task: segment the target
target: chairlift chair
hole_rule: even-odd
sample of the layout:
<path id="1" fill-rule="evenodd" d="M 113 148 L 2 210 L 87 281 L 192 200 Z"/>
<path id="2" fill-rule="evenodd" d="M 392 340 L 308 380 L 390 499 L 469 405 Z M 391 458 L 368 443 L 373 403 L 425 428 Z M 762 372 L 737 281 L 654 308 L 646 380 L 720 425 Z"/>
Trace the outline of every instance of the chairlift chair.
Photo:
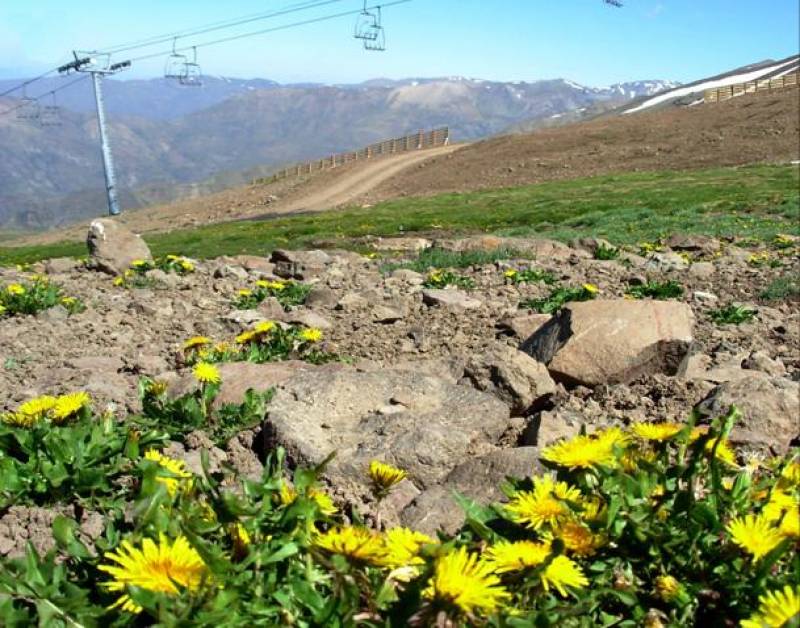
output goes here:
<path id="1" fill-rule="evenodd" d="M 184 76 L 188 59 L 185 55 L 179 54 L 176 50 L 177 37 L 173 42 L 173 47 L 172 54 L 167 57 L 165 66 L 164 77 L 168 79 L 174 79 L 180 81 L 184 78 Z"/>
<path id="2" fill-rule="evenodd" d="M 378 34 L 376 28 L 379 24 L 378 18 L 372 13 L 367 10 L 367 1 L 365 0 L 362 12 L 358 15 L 354 30 L 354 37 L 365 41 L 377 39 Z"/>
<path id="3" fill-rule="evenodd" d="M 365 49 L 371 51 L 383 51 L 386 49 L 385 40 L 385 31 L 381 24 L 381 9 L 378 5 L 375 20 L 370 29 L 370 36 L 363 39 Z"/>
<path id="4" fill-rule="evenodd" d="M 61 107 L 57 106 L 55 92 L 50 92 L 51 100 L 50 104 L 45 105 L 41 108 L 39 120 L 40 125 L 48 127 L 61 126 Z"/>
<path id="5" fill-rule="evenodd" d="M 41 107 L 38 99 L 27 96 L 25 87 L 23 87 L 23 92 L 19 107 L 17 109 L 16 118 L 24 120 L 38 120 L 41 113 Z"/>
<path id="6" fill-rule="evenodd" d="M 184 86 L 195 87 L 202 87 L 202 74 L 201 69 L 197 61 L 197 54 L 196 47 L 193 47 L 193 58 L 191 62 L 187 60 L 185 64 L 184 63 L 183 73 L 179 80 L 180 84 Z"/>

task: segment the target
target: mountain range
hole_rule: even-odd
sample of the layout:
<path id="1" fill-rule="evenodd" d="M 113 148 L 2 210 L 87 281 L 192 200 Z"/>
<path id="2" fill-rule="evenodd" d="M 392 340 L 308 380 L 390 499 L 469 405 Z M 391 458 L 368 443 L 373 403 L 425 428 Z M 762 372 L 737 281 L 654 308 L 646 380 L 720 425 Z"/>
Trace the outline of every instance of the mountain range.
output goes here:
<path id="1" fill-rule="evenodd" d="M 424 128 L 448 125 L 456 141 L 477 139 L 506 131 L 521 123 L 547 119 L 594 107 L 615 107 L 677 86 L 675 82 L 658 80 L 628 82 L 604 88 L 587 87 L 562 79 L 528 82 L 502 82 L 456 77 L 399 80 L 377 79 L 354 85 L 280 85 L 272 81 L 206 77 L 202 88 L 184 88 L 163 79 L 141 80 L 106 80 L 105 89 L 111 138 L 123 207 L 131 208 L 231 186 L 291 163 L 357 147 Z M 91 84 L 86 80 L 57 93 L 57 104 L 62 108 L 60 126 L 44 126 L 10 115 L 0 116 L 0 227 L 29 229 L 48 227 L 103 213 L 105 205 L 102 172 Z M 66 81 L 62 78 L 37 82 L 35 94 L 46 93 Z M 18 103 L 13 98 L 0 99 L 0 112 Z M 16 83 L 0 80 L 0 93 Z"/>

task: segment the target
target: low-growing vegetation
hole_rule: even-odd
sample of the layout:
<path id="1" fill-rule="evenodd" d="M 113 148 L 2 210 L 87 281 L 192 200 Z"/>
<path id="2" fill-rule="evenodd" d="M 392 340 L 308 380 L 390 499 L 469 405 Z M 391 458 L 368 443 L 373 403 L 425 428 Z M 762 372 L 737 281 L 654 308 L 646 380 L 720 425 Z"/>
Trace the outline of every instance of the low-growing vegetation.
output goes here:
<path id="1" fill-rule="evenodd" d="M 598 260 L 617 260 L 620 256 L 620 249 L 616 247 L 611 246 L 607 246 L 603 243 L 599 243 L 601 244 L 595 249 L 593 257 Z"/>
<path id="2" fill-rule="evenodd" d="M 52 525 L 57 548 L 44 556 L 29 546 L 24 559 L 0 559 L 0 603 L 6 625 L 133 626 L 372 625 L 610 626 L 739 624 L 750 627 L 789 625 L 800 611 L 800 601 L 794 588 L 800 574 L 796 551 L 800 530 L 800 463 L 796 457 L 742 460 L 727 439 L 739 416 L 734 408 L 708 425 L 698 425 L 694 416 L 686 423 L 635 423 L 628 429 L 611 427 L 554 444 L 541 451 L 547 473 L 509 480 L 502 488 L 508 501 L 483 507 L 462 498 L 466 524 L 456 535 L 432 537 L 403 527 L 380 529 L 366 525 L 354 511 L 345 519 L 318 479 L 325 468 L 297 469 L 289 480 L 283 450 L 270 452 L 260 480 L 233 479 L 224 468 L 212 473 L 205 462 L 201 475 L 129 433 L 125 450 L 128 473 L 138 481 L 119 483 L 119 493 L 132 503 L 128 516 L 118 509 L 107 510 L 103 532 L 90 548 L 79 538 L 77 522 L 62 515 Z M 362 472 L 378 503 L 407 477 L 403 469 L 375 460 Z M 34 425 L 6 424 L 6 432 L 28 441 L 33 457 L 44 457 L 46 433 L 64 428 L 48 419 Z M 202 395 L 212 402 L 218 382 L 195 371 Z M 182 422 L 158 419 L 171 437 L 181 439 Z M 35 486 L 36 475 L 22 485 Z"/>
<path id="3" fill-rule="evenodd" d="M 516 269 L 509 269 L 503 272 L 505 279 L 514 285 L 534 283 L 543 283 L 550 286 L 556 282 L 556 278 L 551 272 L 540 269 L 532 268 L 518 270 Z"/>
<path id="4" fill-rule="evenodd" d="M 648 281 L 644 283 L 632 285 L 627 289 L 625 294 L 630 297 L 636 299 L 653 298 L 651 299 L 663 300 L 679 298 L 683 295 L 683 288 L 679 283 L 673 280 L 661 281 Z"/>
<path id="5" fill-rule="evenodd" d="M 520 308 L 531 309 L 540 313 L 551 314 L 556 312 L 569 302 L 578 302 L 591 300 L 595 298 L 599 291 L 597 287 L 592 284 L 585 284 L 579 287 L 562 286 L 555 289 L 546 297 L 538 299 L 523 299 L 520 303 Z"/>
<path id="6" fill-rule="evenodd" d="M 688 172 L 644 172 L 549 182 L 516 188 L 393 200 L 368 208 L 353 208 L 303 216 L 290 216 L 262 221 L 231 222 L 144 236 L 153 251 L 160 255 L 177 249 L 197 259 L 240 254 L 264 254 L 277 248 L 309 248 L 312 242 L 329 237 L 344 247 L 366 236 L 389 236 L 416 233 L 426 234 L 490 232 L 501 235 L 546 237 L 565 241 L 587 235 L 610 240 L 618 246 L 657 241 L 666 234 L 678 232 L 722 236 L 755 236 L 760 241 L 771 241 L 779 235 L 800 235 L 796 217 L 800 207 L 797 193 L 800 170 L 794 165 L 758 166 L 707 169 Z M 28 262 L 50 257 L 83 255 L 82 243 L 60 243 L 55 245 L 0 248 L 0 264 Z M 431 259 L 428 268 L 414 268 L 422 273 L 431 267 L 457 267 L 456 263 Z M 427 255 L 446 255 L 438 252 Z"/>
<path id="7" fill-rule="evenodd" d="M 730 304 L 727 306 L 710 311 L 709 316 L 712 321 L 719 325 L 726 325 L 731 324 L 736 325 L 752 321 L 755 317 L 758 311 L 741 305 Z"/>
<path id="8" fill-rule="evenodd" d="M 423 284 L 424 287 L 429 288 L 440 289 L 452 286 L 464 289 L 472 289 L 476 286 L 473 279 L 455 273 L 446 269 L 435 269 L 428 274 Z"/>
<path id="9" fill-rule="evenodd" d="M 276 298 L 283 308 L 287 310 L 294 306 L 298 306 L 304 304 L 312 287 L 307 284 L 290 280 L 284 281 L 257 280 L 252 288 L 240 289 L 233 306 L 242 310 L 255 308 L 270 296 Z"/>
<path id="10" fill-rule="evenodd" d="M 242 361 L 257 363 L 264 363 L 292 359 L 298 359 L 317 364 L 338 360 L 339 357 L 318 350 L 317 346 L 323 338 L 322 330 L 295 325 L 286 325 L 270 321 L 264 321 L 257 324 L 252 328 L 241 333 L 232 341 L 215 342 L 210 338 L 198 336 L 186 340 L 183 348 L 187 364 L 192 365 L 200 363 L 212 364 L 216 363 Z"/>
<path id="11" fill-rule="evenodd" d="M 43 275 L 34 275 L 30 281 L 11 283 L 0 289 L 0 319 L 5 316 L 33 315 L 56 306 L 61 306 L 70 314 L 80 313 L 85 310 L 85 306 L 81 300 L 75 297 L 64 295 L 60 286 L 50 281 L 48 277 Z"/>
<path id="12" fill-rule="evenodd" d="M 774 280 L 761 292 L 760 297 L 765 300 L 770 301 L 797 299 L 800 295 L 800 276 L 786 275 L 788 276 L 779 277 Z"/>

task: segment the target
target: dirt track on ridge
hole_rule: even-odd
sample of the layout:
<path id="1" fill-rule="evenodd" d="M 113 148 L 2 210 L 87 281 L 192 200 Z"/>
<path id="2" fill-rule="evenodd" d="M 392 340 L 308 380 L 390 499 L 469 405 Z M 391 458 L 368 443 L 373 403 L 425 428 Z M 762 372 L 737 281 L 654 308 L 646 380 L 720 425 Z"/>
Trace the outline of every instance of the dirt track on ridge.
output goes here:
<path id="1" fill-rule="evenodd" d="M 311 211 L 322 211 L 355 202 L 383 183 L 407 170 L 435 157 L 451 154 L 464 145 L 451 145 L 379 158 L 365 162 L 355 162 L 338 168 L 296 178 L 292 177 L 274 183 L 236 188 L 203 197 L 187 199 L 169 204 L 124 212 L 119 220 L 138 233 L 162 232 L 185 227 L 244 219 L 255 219 L 260 217 Z M 51 243 L 56 241 L 84 239 L 87 225 L 83 222 L 72 226 L 8 243 L 14 245 Z"/>

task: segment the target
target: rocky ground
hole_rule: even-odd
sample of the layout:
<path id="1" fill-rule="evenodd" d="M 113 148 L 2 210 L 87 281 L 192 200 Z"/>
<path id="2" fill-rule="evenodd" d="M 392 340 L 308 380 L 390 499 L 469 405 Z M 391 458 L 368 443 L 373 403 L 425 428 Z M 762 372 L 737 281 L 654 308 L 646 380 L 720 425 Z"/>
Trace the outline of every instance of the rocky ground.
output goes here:
<path id="1" fill-rule="evenodd" d="M 271 258 L 241 257 L 198 262 L 194 273 L 182 276 L 152 270 L 153 288 L 129 289 L 114 285 L 112 276 L 68 259 L 51 260 L 31 269 L 0 269 L 0 286 L 43 272 L 88 305 L 85 312 L 70 316 L 60 306 L 31 317 L 0 318 L 0 410 L 10 410 L 31 396 L 87 390 L 99 411 L 111 406 L 120 418 L 140 410 L 136 386 L 143 375 L 165 380 L 176 391 L 187 385 L 181 346 L 195 334 L 226 341 L 263 319 L 322 328 L 323 349 L 348 359 L 320 366 L 295 361 L 262 365 L 239 363 L 222 367 L 224 400 L 239 401 L 247 388 L 277 388 L 262 430 L 244 432 L 219 449 L 200 433 L 174 449 L 196 467 L 199 448 L 211 448 L 214 464 L 228 462 L 245 475 L 258 475 L 264 450 L 282 444 L 292 464 L 316 464 L 334 450 L 339 453 L 326 472 L 334 494 L 371 512 L 362 468 L 376 457 L 408 469 L 409 477 L 384 506 L 382 517 L 424 530 L 455 529 L 462 516 L 451 500 L 453 489 L 479 499 L 500 499 L 497 487 L 504 476 L 529 474 L 539 447 L 578 430 L 616 422 L 685 419 L 695 405 L 709 416 L 738 403 L 745 417 L 732 436 L 755 450 L 783 451 L 798 434 L 800 363 L 800 311 L 792 299 L 763 300 L 759 295 L 778 277 L 799 276 L 798 243 L 783 251 L 780 267 L 752 265 L 753 247 L 706 238 L 674 236 L 664 250 L 645 256 L 625 252 L 618 260 L 594 260 L 594 239 L 568 245 L 544 240 L 513 240 L 484 237 L 436 242 L 437 247 L 460 251 L 512 247 L 521 257 L 453 271 L 474 280 L 474 290 L 424 288 L 425 275 L 403 268 L 387 269 L 387 264 L 416 257 L 415 249 L 433 244 L 415 239 L 377 242 L 374 258 L 345 251 L 276 251 Z M 594 284 L 598 289 L 597 299 L 574 305 L 551 317 L 520 308 L 521 299 L 545 297 L 552 288 L 541 283 L 512 285 L 503 274 L 507 269 L 547 269 L 564 285 Z M 257 279 L 296 278 L 313 286 L 305 305 L 285 312 L 269 299 L 255 310 L 237 310 L 231 305 L 240 289 L 251 287 Z M 7 553 L 52 518 L 52 513 L 16 507 L 0 516 L 0 553 Z M 623 298 L 629 285 L 670 278 L 681 284 L 684 296 L 670 301 L 635 301 Z M 718 325 L 708 313 L 733 302 L 756 309 L 756 320 L 738 325 Z M 124 257 L 124 246 L 113 245 L 100 255 Z"/>

